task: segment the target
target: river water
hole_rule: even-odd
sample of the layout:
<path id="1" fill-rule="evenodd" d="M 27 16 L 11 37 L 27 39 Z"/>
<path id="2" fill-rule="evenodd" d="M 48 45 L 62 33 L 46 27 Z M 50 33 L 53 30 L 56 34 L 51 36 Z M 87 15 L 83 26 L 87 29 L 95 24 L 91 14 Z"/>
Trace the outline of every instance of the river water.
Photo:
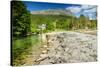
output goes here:
<path id="1" fill-rule="evenodd" d="M 25 55 L 28 55 L 31 50 L 31 47 L 34 46 L 35 46 L 41 42 L 41 39 L 39 35 L 32 35 L 30 36 L 18 38 L 14 38 L 12 41 L 12 61 L 13 65 L 17 65 L 22 63 L 21 59 L 22 61 L 23 59 L 23 55 L 25 58 Z"/>

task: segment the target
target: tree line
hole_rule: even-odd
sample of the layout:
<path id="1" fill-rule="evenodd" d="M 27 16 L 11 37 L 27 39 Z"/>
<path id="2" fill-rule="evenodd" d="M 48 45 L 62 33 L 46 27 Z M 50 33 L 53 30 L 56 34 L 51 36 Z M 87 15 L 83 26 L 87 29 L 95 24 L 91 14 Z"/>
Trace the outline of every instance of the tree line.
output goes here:
<path id="1" fill-rule="evenodd" d="M 82 15 L 78 18 L 74 16 L 60 15 L 42 15 L 36 14 L 38 15 L 31 15 L 31 32 L 38 32 L 39 30 L 38 29 L 38 25 L 45 24 L 46 24 L 46 30 L 45 28 L 44 32 L 53 31 L 56 29 L 61 30 L 65 30 L 66 31 L 71 30 L 86 29 L 96 29 L 97 25 L 97 20 L 95 19 L 94 21 L 93 19 L 91 20 L 87 17 L 83 15 Z"/>

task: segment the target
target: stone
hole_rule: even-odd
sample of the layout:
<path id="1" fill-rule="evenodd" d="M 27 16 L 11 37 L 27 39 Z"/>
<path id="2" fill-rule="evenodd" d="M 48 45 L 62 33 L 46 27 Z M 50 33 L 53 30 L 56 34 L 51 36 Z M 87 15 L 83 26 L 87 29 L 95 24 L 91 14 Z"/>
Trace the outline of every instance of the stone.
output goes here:
<path id="1" fill-rule="evenodd" d="M 45 50 L 41 52 L 44 53 L 40 55 L 40 59 L 38 60 L 41 60 L 40 64 L 49 64 L 64 63 L 69 63 L 84 62 L 88 62 L 86 61 L 90 62 L 93 61 L 97 61 L 97 42 L 96 44 L 97 40 L 97 37 L 94 35 L 85 34 L 81 33 L 73 32 L 60 32 L 56 33 L 51 33 L 46 35 L 48 35 L 47 38 L 48 38 L 47 41 L 48 42 L 50 43 L 48 44 L 53 46 L 49 48 L 45 45 L 43 46 L 46 47 L 48 51 L 46 55 L 45 53 L 47 52 Z"/>
<path id="2" fill-rule="evenodd" d="M 47 48 L 47 45 L 42 46 L 45 48 Z"/>
<path id="3" fill-rule="evenodd" d="M 43 50 L 42 52 L 43 54 L 47 53 L 47 50 Z"/>

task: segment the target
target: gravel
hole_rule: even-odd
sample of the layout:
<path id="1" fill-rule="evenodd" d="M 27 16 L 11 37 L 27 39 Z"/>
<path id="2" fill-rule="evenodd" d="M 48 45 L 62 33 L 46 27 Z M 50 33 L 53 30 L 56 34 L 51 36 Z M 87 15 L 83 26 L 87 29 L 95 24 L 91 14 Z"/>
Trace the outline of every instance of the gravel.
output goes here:
<path id="1" fill-rule="evenodd" d="M 41 60 L 39 64 L 52 64 L 67 63 L 71 63 L 86 62 L 93 62 L 97 61 L 97 36 L 95 35 L 85 34 L 76 32 L 72 32 L 68 31 L 69 32 L 64 32 L 50 33 L 46 34 L 47 41 L 47 45 L 49 45 L 52 47 L 48 48 L 48 52 L 45 51 L 42 53 L 47 53 L 45 54 L 44 55 L 42 54 L 40 58 L 44 57 L 43 58 L 43 60 Z"/>

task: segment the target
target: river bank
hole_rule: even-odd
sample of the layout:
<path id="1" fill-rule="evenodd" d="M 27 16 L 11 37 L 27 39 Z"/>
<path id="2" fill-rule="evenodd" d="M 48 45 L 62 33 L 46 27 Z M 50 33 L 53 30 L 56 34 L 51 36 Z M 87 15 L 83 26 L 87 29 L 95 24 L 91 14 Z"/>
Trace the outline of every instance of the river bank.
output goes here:
<path id="1" fill-rule="evenodd" d="M 76 31 L 62 31 L 58 32 L 52 32 L 43 34 L 41 35 L 43 36 L 39 35 L 38 39 L 40 39 L 38 43 L 38 41 L 34 41 L 33 43 L 34 37 L 31 37 L 31 44 L 32 44 L 34 45 L 29 48 L 31 50 L 27 50 L 30 52 L 27 54 L 21 55 L 25 58 L 22 60 L 21 61 L 22 64 L 20 65 L 30 65 L 45 64 L 52 64 L 65 63 L 69 63 L 84 62 L 93 62 L 97 61 L 97 36 L 95 35 L 89 34 L 91 33 L 87 33 Z M 95 33 L 97 32 L 95 31 L 94 31 Z M 37 37 L 36 38 L 37 40 Z"/>
<path id="2" fill-rule="evenodd" d="M 39 64 L 51 64 L 66 63 L 74 63 L 78 62 L 76 63 L 81 62 L 93 62 L 97 61 L 97 37 L 94 35 L 82 33 L 76 32 L 69 31 L 65 32 L 57 32 L 49 33 L 45 34 L 48 35 L 47 40 L 47 45 L 51 45 L 50 46 L 47 50 L 49 52 L 39 55 L 41 56 L 37 59 L 39 62 Z"/>

